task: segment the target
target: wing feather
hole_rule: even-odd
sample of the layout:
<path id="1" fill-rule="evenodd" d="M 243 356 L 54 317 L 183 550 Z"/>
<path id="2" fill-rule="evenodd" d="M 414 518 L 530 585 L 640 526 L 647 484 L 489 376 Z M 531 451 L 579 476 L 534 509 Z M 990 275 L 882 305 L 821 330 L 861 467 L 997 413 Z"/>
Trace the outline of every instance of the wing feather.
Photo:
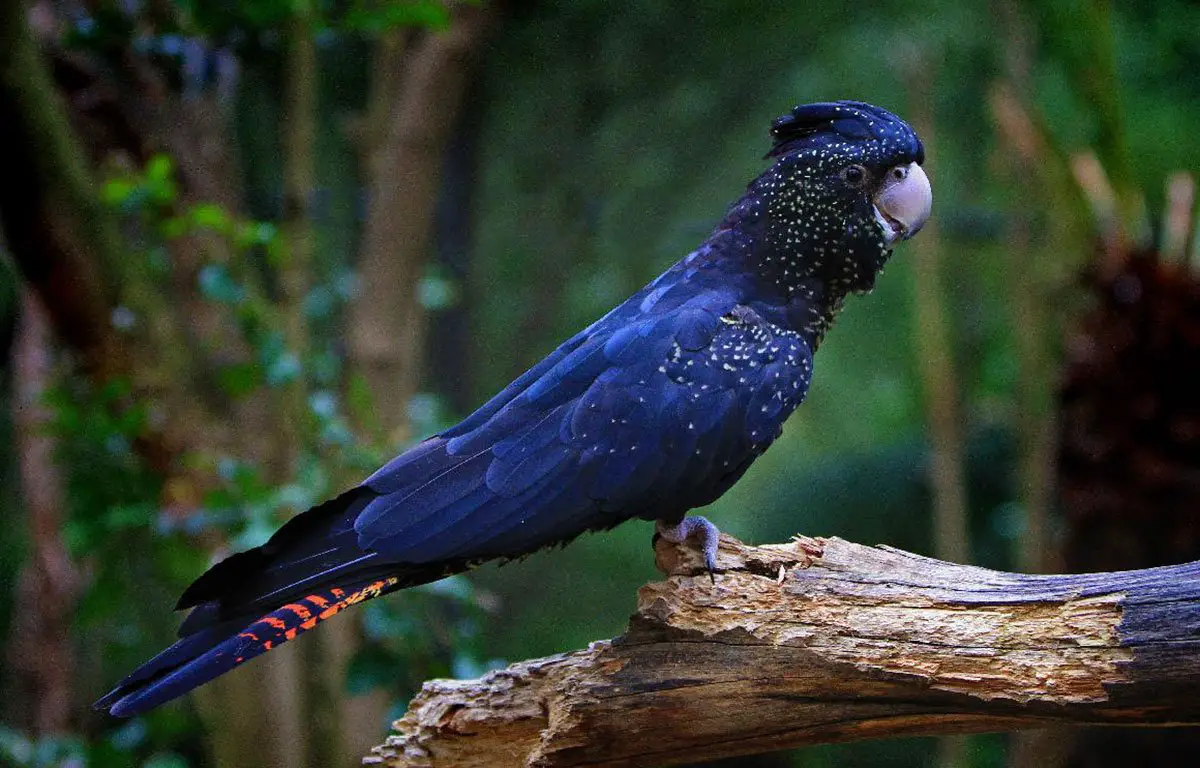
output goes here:
<path id="1" fill-rule="evenodd" d="M 467 496 L 485 481 L 486 473 L 491 461 L 490 449 L 484 449 L 465 459 L 452 459 L 453 463 L 427 478 L 421 478 L 415 486 L 383 494 L 370 501 L 355 520 L 354 526 L 359 536 L 359 545 L 365 549 L 373 548 L 377 540 L 403 535 L 407 531 L 415 531 L 441 509 Z"/>
<path id="2" fill-rule="evenodd" d="M 794 338 L 773 338 L 766 324 L 750 310 L 732 313 L 731 298 L 722 291 L 696 296 L 659 286 L 645 297 L 655 312 L 595 325 L 522 380 L 525 386 L 482 415 L 418 447 L 419 456 L 397 459 L 368 483 L 382 495 L 370 502 L 354 523 L 361 545 L 403 562 L 465 561 L 516 556 L 634 516 L 672 516 L 711 499 L 716 488 L 726 488 L 768 444 L 798 399 L 780 394 L 807 389 L 807 367 L 801 376 L 796 360 L 808 353 Z"/>

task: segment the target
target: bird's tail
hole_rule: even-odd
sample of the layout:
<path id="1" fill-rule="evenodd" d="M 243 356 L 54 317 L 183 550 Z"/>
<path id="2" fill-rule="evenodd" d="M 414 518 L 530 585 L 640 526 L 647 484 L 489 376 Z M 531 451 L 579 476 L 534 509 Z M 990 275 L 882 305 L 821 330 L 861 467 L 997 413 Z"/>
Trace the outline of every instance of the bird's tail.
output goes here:
<path id="1" fill-rule="evenodd" d="M 180 639 L 129 675 L 111 692 L 95 703 L 94 707 L 120 717 L 134 716 L 175 698 L 260 655 L 310 629 L 351 606 L 403 586 L 396 576 L 387 576 L 340 586 L 322 588 L 259 617 L 219 618 L 215 602 L 197 606 L 189 616 L 182 629 Z"/>

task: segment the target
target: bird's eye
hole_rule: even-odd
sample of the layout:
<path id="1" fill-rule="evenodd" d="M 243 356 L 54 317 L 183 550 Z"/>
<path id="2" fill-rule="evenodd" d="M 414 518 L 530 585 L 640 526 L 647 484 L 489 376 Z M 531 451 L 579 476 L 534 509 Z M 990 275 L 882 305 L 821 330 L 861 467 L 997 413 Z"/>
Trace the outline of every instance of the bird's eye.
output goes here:
<path id="1" fill-rule="evenodd" d="M 841 172 L 842 179 L 852 186 L 858 187 L 862 185 L 867 176 L 866 170 L 863 166 L 855 164 L 848 167 Z"/>

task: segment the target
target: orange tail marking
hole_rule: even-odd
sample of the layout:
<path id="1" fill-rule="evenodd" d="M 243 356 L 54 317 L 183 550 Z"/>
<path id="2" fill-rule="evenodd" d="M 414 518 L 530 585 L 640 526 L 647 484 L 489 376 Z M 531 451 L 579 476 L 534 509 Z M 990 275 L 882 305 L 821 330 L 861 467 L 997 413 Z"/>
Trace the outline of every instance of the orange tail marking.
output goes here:
<path id="1" fill-rule="evenodd" d="M 257 620 L 237 635 L 246 641 L 244 650 L 235 658 L 238 663 L 253 657 L 314 627 L 321 622 L 330 618 L 346 608 L 377 596 L 399 583 L 399 578 L 389 577 L 371 583 L 349 594 L 337 587 L 305 597 L 296 602 L 287 604 Z"/>

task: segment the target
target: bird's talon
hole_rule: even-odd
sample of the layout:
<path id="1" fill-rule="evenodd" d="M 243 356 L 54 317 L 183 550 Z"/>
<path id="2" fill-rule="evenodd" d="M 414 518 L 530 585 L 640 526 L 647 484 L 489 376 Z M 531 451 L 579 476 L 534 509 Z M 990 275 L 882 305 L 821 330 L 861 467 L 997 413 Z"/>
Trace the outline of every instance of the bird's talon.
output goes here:
<path id="1" fill-rule="evenodd" d="M 700 550 L 704 557 L 705 567 L 713 584 L 715 585 L 715 573 L 717 569 L 717 555 L 719 543 L 719 531 L 715 525 L 705 518 L 700 516 L 683 517 L 677 524 L 669 524 L 660 520 L 656 524 L 656 534 L 670 542 L 680 544 L 694 536 L 698 536 L 700 540 Z"/>

